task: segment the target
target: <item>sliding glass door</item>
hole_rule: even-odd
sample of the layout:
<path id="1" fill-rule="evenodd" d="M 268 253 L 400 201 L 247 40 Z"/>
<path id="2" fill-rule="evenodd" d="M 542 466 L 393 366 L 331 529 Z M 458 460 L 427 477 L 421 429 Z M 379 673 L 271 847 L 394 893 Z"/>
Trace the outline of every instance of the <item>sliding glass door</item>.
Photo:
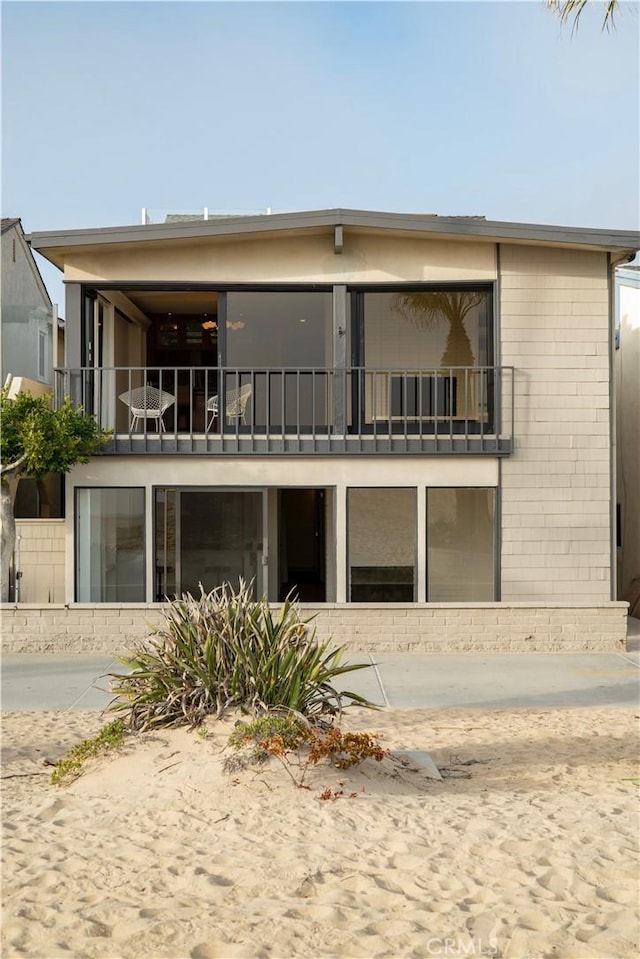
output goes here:
<path id="1" fill-rule="evenodd" d="M 240 579 L 254 584 L 254 595 L 261 596 L 263 592 L 263 530 L 262 491 L 201 490 L 161 488 L 155 492 L 155 598 L 158 601 L 188 592 L 199 596 L 201 583 L 206 592 L 226 582 L 237 588 Z"/>
<path id="2" fill-rule="evenodd" d="M 352 302 L 352 364 L 355 370 L 352 379 L 352 406 L 363 429 L 400 431 L 425 430 L 480 432 L 489 431 L 493 414 L 493 387 L 492 302 L 490 289 L 452 289 L 435 290 L 405 289 L 355 293 Z"/>
<path id="3" fill-rule="evenodd" d="M 323 291 L 229 292 L 226 297 L 225 350 L 225 429 L 233 431 L 251 426 L 254 432 L 304 432 L 326 431 L 332 420 L 331 398 L 332 394 L 331 372 L 333 346 L 332 293 Z"/>

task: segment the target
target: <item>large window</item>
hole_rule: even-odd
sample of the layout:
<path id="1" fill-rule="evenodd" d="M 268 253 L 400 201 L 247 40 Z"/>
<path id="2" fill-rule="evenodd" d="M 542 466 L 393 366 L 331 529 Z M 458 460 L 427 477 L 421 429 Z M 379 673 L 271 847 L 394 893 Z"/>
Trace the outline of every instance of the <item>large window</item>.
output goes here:
<path id="1" fill-rule="evenodd" d="M 332 353 L 332 293 L 317 291 L 275 292 L 229 292 L 227 296 L 226 341 L 226 365 L 228 369 L 225 385 L 227 392 L 245 389 L 251 391 L 242 423 L 250 423 L 258 431 L 287 427 L 309 433 L 332 423 L 332 412 L 330 408 Z"/>
<path id="2" fill-rule="evenodd" d="M 493 601 L 495 597 L 495 491 L 491 488 L 435 488 L 427 490 L 427 599 L 431 602 L 470 602 Z"/>
<path id="3" fill-rule="evenodd" d="M 76 601 L 81 602 L 145 602 L 144 526 L 145 492 L 139 488 L 77 488 L 76 493 Z"/>
<path id="4" fill-rule="evenodd" d="M 204 490 L 160 488 L 155 492 L 155 541 L 156 601 L 188 591 L 199 596 L 200 584 L 208 591 L 228 581 L 237 589 L 239 578 L 254 585 L 254 593 L 259 596 L 263 593 L 262 566 L 263 542 L 262 491 Z"/>
<path id="5" fill-rule="evenodd" d="M 249 291 L 228 293 L 226 327 L 227 363 L 228 367 L 283 368 L 313 367 L 324 368 L 331 365 L 332 337 L 332 292 L 314 291 Z"/>
<path id="6" fill-rule="evenodd" d="M 496 520 L 496 489 L 472 488 L 431 488 L 426 491 L 426 570 L 421 562 L 418 570 L 416 490 L 400 488 L 349 488 L 347 503 L 348 599 L 352 602 L 412 602 L 416 600 L 418 576 L 426 579 L 426 598 L 428 602 L 473 602 L 494 601 L 497 597 Z"/>
<path id="7" fill-rule="evenodd" d="M 488 365 L 490 361 L 489 329 L 490 319 L 490 290 L 452 290 L 442 291 L 416 290 L 400 290 L 392 292 L 368 292 L 364 294 L 364 359 L 367 366 L 379 369 L 393 369 L 471 367 Z"/>
<path id="8" fill-rule="evenodd" d="M 357 307 L 354 313 L 354 365 L 366 371 L 358 378 L 354 377 L 354 400 L 363 424 L 411 424 L 421 420 L 424 424 L 447 420 L 447 429 L 455 430 L 454 421 L 472 432 L 487 428 L 492 414 L 493 364 L 491 291 L 487 289 L 453 289 L 447 290 L 406 290 L 366 292 L 356 298 Z"/>
<path id="9" fill-rule="evenodd" d="M 349 599 L 354 602 L 412 602 L 415 598 L 416 542 L 416 491 L 412 489 L 384 488 L 353 488 L 348 491 L 348 547 Z"/>

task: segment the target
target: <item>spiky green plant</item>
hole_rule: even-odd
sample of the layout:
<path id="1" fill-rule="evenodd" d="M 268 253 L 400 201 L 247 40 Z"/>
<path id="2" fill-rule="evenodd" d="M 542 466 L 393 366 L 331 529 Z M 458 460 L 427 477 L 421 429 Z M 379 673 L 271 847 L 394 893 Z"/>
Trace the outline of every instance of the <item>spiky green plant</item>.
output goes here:
<path id="1" fill-rule="evenodd" d="M 302 620 L 297 604 L 287 598 L 275 617 L 266 600 L 253 600 L 250 586 L 241 580 L 237 592 L 228 583 L 196 598 L 187 593 L 164 609 L 164 623 L 130 655 L 119 659 L 130 671 L 127 675 L 110 674 L 116 696 L 109 709 L 122 713 L 133 730 L 180 724 L 199 726 L 207 715 L 221 716 L 228 708 L 239 708 L 257 714 L 281 707 L 308 716 L 340 711 L 345 703 L 373 707 L 365 698 L 348 691 L 338 691 L 333 684 L 339 676 L 369 666 L 365 663 L 341 665 L 343 647 L 331 648 L 331 640 L 318 641 L 310 620 Z"/>

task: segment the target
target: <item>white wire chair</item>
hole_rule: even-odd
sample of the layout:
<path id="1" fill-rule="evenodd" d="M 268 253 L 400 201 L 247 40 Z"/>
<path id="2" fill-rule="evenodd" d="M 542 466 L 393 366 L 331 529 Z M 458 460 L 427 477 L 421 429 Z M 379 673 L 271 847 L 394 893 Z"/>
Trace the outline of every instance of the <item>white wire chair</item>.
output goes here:
<path id="1" fill-rule="evenodd" d="M 226 393 L 226 418 L 229 423 L 236 419 L 244 423 L 246 422 L 246 408 L 252 393 L 252 385 L 248 384 L 241 387 L 227 390 Z M 218 395 L 214 395 L 209 400 L 207 404 L 207 410 L 209 414 L 209 421 L 207 427 L 207 431 L 211 430 L 212 425 L 219 414 L 219 399 Z"/>
<path id="2" fill-rule="evenodd" d="M 159 431 L 164 433 L 165 427 L 163 416 L 164 412 L 175 403 L 175 397 L 171 394 L 148 385 L 132 389 L 120 394 L 119 399 L 129 407 L 130 413 L 129 431 L 134 432 L 140 422 L 144 423 L 150 419 L 158 420 Z"/>

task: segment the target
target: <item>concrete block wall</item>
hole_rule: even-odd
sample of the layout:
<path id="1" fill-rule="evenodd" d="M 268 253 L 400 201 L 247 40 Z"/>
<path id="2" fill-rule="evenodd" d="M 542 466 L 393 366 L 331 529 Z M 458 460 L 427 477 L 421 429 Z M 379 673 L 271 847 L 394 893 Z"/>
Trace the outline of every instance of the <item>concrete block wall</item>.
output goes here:
<path id="1" fill-rule="evenodd" d="M 500 328 L 502 364 L 515 366 L 515 452 L 502 461 L 501 477 L 502 547 L 502 601 L 606 602 L 611 598 L 609 364 L 608 291 L 607 261 L 604 253 L 521 246 L 501 245 Z"/>
<path id="2" fill-rule="evenodd" d="M 22 573 L 20 581 L 20 602 L 34 604 L 63 603 L 65 598 L 65 519 L 16 520 L 16 537 L 20 537 L 19 544 L 19 567 Z"/>
<path id="3" fill-rule="evenodd" d="M 534 652 L 620 651 L 625 648 L 627 603 L 590 604 L 472 603 L 466 604 L 399 604 L 379 606 L 360 604 L 329 604 L 319 609 L 301 606 L 303 618 L 317 614 L 315 621 L 319 638 L 332 637 L 337 644 L 345 645 L 350 651 L 389 652 Z M 149 626 L 161 623 L 161 605 L 138 606 L 105 604 L 93 606 L 2 606 L 2 652 L 125 654 L 134 642 L 148 636 Z"/>

